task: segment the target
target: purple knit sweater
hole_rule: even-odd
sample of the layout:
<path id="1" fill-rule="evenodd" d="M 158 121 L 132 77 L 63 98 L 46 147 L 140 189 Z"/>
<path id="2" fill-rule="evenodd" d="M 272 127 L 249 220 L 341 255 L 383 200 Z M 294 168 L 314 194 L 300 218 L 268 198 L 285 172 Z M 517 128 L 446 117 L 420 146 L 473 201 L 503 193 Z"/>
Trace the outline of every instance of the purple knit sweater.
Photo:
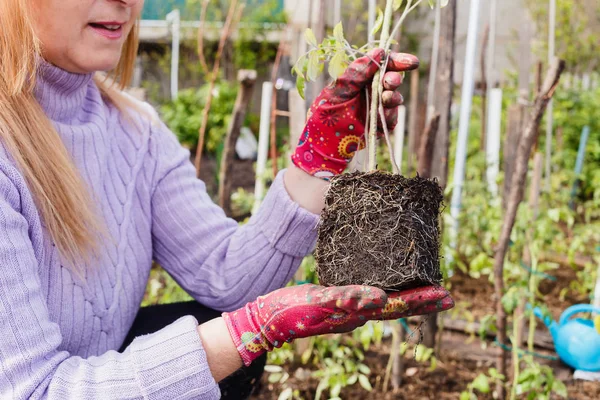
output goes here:
<path id="1" fill-rule="evenodd" d="M 236 309 L 260 295 L 281 287 L 290 279 L 304 256 L 313 249 L 317 216 L 301 208 L 290 199 L 279 174 L 259 210 L 244 227 L 240 227 L 212 203 L 189 160 L 189 152 L 180 146 L 175 136 L 162 124 L 152 124 L 148 118 L 136 117 L 139 130 L 113 106 L 103 99 L 90 75 L 75 75 L 46 64 L 40 68 L 36 97 L 59 132 L 68 151 L 96 200 L 99 211 L 114 240 L 105 240 L 98 258 L 86 268 L 85 282 L 79 281 L 62 264 L 58 253 L 45 229 L 26 183 L 7 152 L 0 149 L 0 345 L 0 399 L 37 399 L 219 399 L 220 391 L 209 370 L 203 346 L 197 332 L 197 321 L 191 316 L 185 317 L 155 333 L 137 338 L 123 353 L 117 352 L 127 334 L 142 300 L 153 259 L 162 265 L 188 293 L 204 305 L 223 311 Z"/>

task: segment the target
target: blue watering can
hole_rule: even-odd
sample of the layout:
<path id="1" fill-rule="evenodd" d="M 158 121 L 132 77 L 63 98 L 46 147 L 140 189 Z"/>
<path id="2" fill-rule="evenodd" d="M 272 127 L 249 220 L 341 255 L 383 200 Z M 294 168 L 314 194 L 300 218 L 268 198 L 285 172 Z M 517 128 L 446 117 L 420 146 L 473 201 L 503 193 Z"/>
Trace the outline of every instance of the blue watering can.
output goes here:
<path id="1" fill-rule="evenodd" d="M 580 304 L 569 307 L 565 310 L 561 316 L 558 323 L 554 321 L 548 316 L 544 317 L 539 307 L 534 308 L 534 314 L 539 318 L 543 320 L 545 324 L 549 329 L 552 336 L 557 354 L 563 362 L 575 369 L 595 372 L 600 370 L 600 334 L 596 331 L 593 321 L 588 319 L 569 319 L 576 314 L 584 312 L 592 312 L 600 314 L 600 309 L 586 304 Z"/>

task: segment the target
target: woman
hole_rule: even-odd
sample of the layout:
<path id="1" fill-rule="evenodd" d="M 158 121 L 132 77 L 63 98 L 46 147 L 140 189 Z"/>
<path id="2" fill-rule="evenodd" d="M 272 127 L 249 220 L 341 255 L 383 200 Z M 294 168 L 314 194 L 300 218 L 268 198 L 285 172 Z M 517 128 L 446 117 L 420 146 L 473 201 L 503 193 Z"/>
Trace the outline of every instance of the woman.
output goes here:
<path id="1" fill-rule="evenodd" d="M 364 120 L 362 89 L 368 85 L 384 56 L 380 49 L 354 63 L 343 78 L 320 94 L 291 168 L 278 174 L 259 212 L 241 228 L 211 202 L 189 161 L 189 155 L 147 105 L 135 102 L 95 73 L 110 70 L 123 88 L 131 76 L 137 43 L 137 22 L 144 0 L 1 0 L 0 5 L 0 135 L 2 143 L 0 157 L 0 367 L 0 398 L 33 399 L 153 398 L 220 398 L 219 382 L 276 347 L 300 337 L 352 330 L 370 320 L 382 320 L 443 310 L 453 305 L 446 291 L 433 287 L 391 295 L 375 288 L 355 286 L 332 289 L 309 285 L 279 289 L 291 278 L 302 258 L 314 248 L 316 225 L 328 182 L 318 177 L 341 173 L 362 135 Z M 198 309 L 138 311 L 153 259 L 159 263 L 199 302 Z M 419 62 L 411 55 L 392 54 L 386 76 L 384 98 L 391 126 L 401 97 L 396 91 L 401 81 L 399 71 L 415 68 Z"/>

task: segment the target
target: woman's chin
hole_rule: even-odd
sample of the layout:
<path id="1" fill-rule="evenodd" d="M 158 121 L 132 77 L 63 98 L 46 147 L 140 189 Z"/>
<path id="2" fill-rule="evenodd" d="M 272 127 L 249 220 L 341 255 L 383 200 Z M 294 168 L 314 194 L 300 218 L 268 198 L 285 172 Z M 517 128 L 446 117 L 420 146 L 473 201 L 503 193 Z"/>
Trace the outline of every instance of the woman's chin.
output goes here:
<path id="1" fill-rule="evenodd" d="M 117 67 L 119 60 L 118 56 L 113 58 L 99 59 L 94 60 L 90 59 L 80 65 L 81 70 L 85 73 L 101 72 L 105 72 L 113 70 Z"/>

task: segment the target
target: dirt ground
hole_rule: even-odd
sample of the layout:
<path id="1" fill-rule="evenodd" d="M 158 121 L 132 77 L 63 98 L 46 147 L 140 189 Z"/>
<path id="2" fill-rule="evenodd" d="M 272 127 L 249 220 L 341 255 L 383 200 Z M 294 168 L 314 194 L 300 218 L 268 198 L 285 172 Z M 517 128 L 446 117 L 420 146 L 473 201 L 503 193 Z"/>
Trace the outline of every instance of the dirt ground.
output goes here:
<path id="1" fill-rule="evenodd" d="M 340 397 L 345 400 L 372 399 L 384 400 L 395 399 L 434 399 L 439 400 L 458 399 L 460 394 L 479 373 L 485 372 L 494 365 L 497 348 L 490 344 L 484 348 L 478 337 L 471 341 L 467 335 L 445 330 L 440 357 L 435 371 L 429 371 L 427 365 L 419 364 L 408 355 L 406 359 L 402 386 L 394 391 L 383 392 L 383 377 L 390 350 L 390 339 L 385 339 L 380 348 L 367 353 L 365 362 L 371 369 L 370 381 L 374 389 L 371 393 L 363 390 L 358 384 L 343 390 Z M 486 314 L 494 313 L 493 286 L 486 280 L 475 280 L 459 274 L 451 279 L 452 287 L 451 292 L 456 302 L 466 302 L 477 319 Z M 562 288 L 575 278 L 575 272 L 568 268 L 562 268 L 552 273 L 557 277 L 557 281 L 548 281 L 542 284 L 541 289 L 555 318 L 568 306 L 583 300 L 567 296 L 566 301 L 561 301 L 558 294 Z M 600 382 L 573 381 L 571 370 L 559 361 L 543 360 L 554 369 L 555 375 L 567 385 L 570 399 L 600 399 Z M 286 385 L 300 390 L 303 399 L 313 400 L 318 381 L 309 377 L 302 366 L 285 366 L 291 376 Z M 276 400 L 282 390 L 280 384 L 269 384 L 266 373 L 262 380 L 260 391 L 251 399 L 258 400 Z"/>
<path id="2" fill-rule="evenodd" d="M 232 188 L 234 192 L 237 188 L 242 188 L 250 191 L 254 189 L 255 175 L 254 166 L 253 168 L 254 161 L 250 160 L 245 160 L 235 159 L 233 166 L 232 178 L 233 176 Z M 202 164 L 200 177 L 205 184 L 209 194 L 214 195 L 218 194 L 217 171 L 217 165 L 216 158 L 205 156 L 202 159 Z"/>

